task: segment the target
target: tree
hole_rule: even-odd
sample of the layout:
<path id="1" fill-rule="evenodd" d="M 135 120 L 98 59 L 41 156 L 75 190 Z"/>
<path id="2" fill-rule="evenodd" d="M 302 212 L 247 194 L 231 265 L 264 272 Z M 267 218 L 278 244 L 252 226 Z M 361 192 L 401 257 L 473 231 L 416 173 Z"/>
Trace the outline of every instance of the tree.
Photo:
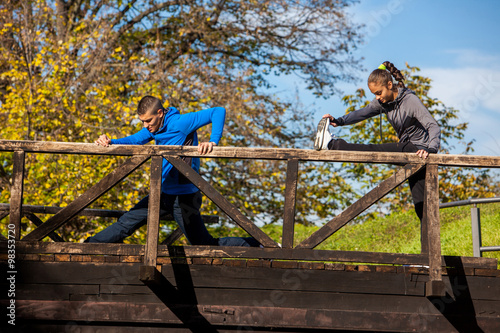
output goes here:
<path id="1" fill-rule="evenodd" d="M 198 0 L 55 0 L 6 0 L 0 8 L 3 19 L 0 28 L 0 87 L 1 117 L 5 125 L 1 130 L 1 138 L 6 139 L 82 142 L 93 142 L 98 134 L 104 132 L 119 137 L 133 132 L 136 104 L 146 94 L 160 97 L 185 113 L 212 106 L 225 106 L 228 110 L 226 130 L 222 144 L 232 146 L 299 147 L 312 131 L 307 111 L 268 93 L 270 75 L 298 74 L 318 96 L 330 96 L 337 93 L 336 82 L 352 80 L 360 62 L 350 55 L 361 39 L 358 28 L 345 17 L 345 9 L 353 2 L 348 0 L 280 0 L 276 1 Z M 27 155 L 29 185 L 25 192 L 25 204 L 65 205 L 118 164 L 120 159 L 85 156 L 67 156 Z M 254 216 L 259 212 L 266 212 L 268 221 L 279 221 L 281 213 L 275 208 L 282 205 L 282 197 L 267 197 L 269 186 L 263 180 L 262 170 L 269 164 L 276 169 L 277 162 L 238 162 L 218 160 L 205 165 L 205 177 L 224 193 L 235 192 L 231 200 Z M 127 178 L 120 190 L 112 190 L 93 207 L 125 209 L 147 192 L 147 168 Z M 2 154 L 0 164 L 2 183 L 1 202 L 9 200 L 9 180 L 12 170 L 11 154 Z M 304 200 L 299 209 L 303 214 L 300 220 L 305 222 L 310 211 L 325 202 L 319 188 L 318 195 Z M 70 239 L 79 239 L 93 225 L 68 232 Z M 270 184 L 283 183 L 283 173 L 269 173 Z M 206 212 L 218 211 L 212 204 L 205 204 Z M 308 173 L 306 177 L 317 180 L 321 173 Z M 27 232 L 33 227 L 26 225 Z"/>

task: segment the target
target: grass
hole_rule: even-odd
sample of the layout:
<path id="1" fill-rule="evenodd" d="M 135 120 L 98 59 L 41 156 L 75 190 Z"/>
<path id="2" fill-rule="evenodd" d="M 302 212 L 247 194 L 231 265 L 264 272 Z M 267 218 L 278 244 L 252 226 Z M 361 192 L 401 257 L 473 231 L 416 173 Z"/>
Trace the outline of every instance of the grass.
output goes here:
<path id="1" fill-rule="evenodd" d="M 365 251 L 396 253 L 420 253 L 420 224 L 414 212 L 409 210 L 408 212 L 394 213 L 384 217 L 367 221 L 361 224 L 348 224 L 321 244 L 317 249 L 328 250 Z M 471 206 L 464 206 L 460 207 L 440 209 L 441 229 L 441 247 L 443 255 L 464 256 L 473 257 L 471 226 Z M 500 203 L 479 205 L 481 221 L 482 246 L 500 246 Z M 299 243 L 320 227 L 295 225 L 295 245 Z M 281 242 L 282 225 L 268 225 L 263 227 L 263 231 L 276 241 Z M 243 236 L 244 232 L 233 229 L 229 230 L 213 230 L 212 235 L 225 236 Z M 500 260 L 500 252 L 485 252 L 482 257 L 496 258 Z"/>

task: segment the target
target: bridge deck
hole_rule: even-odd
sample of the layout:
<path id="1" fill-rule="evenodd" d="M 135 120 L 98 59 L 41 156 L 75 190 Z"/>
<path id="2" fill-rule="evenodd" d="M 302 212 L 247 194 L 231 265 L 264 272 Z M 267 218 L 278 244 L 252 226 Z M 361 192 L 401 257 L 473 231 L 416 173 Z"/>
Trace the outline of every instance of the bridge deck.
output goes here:
<path id="1" fill-rule="evenodd" d="M 366 265 L 313 261 L 197 257 L 188 255 L 181 257 L 178 253 L 190 253 L 190 247 L 169 247 L 176 257 L 158 256 L 157 269 L 162 275 L 145 283 L 144 275 L 156 273 L 143 264 L 143 246 L 109 244 L 113 254 L 95 254 L 75 244 L 66 252 L 40 251 L 41 246 L 21 245 L 16 264 L 16 331 L 64 332 L 79 329 L 83 332 L 102 329 L 108 332 L 154 332 L 158 331 L 181 332 L 230 332 L 252 330 L 278 329 L 282 332 L 308 332 L 334 330 L 411 332 L 416 331 L 445 332 L 498 332 L 500 328 L 500 272 L 495 259 L 454 257 L 443 257 L 443 278 L 447 294 L 441 297 L 426 297 L 426 283 L 429 279 L 429 268 L 391 265 Z M 2 300 L 1 307 L 9 304 Z M 8 267 L 2 267 L 1 271 L 6 272 Z"/>
<path id="2" fill-rule="evenodd" d="M 8 211 L 0 212 L 0 220 L 9 215 L 8 234 L 0 236 L 0 284 L 4 289 L 0 297 L 0 306 L 8 311 L 7 318 L 17 321 L 15 326 L 6 326 L 18 332 L 93 332 L 99 330 L 110 332 L 221 332 L 273 330 L 283 332 L 355 331 L 440 332 L 500 332 L 500 278 L 496 259 L 441 256 L 439 204 L 439 167 L 500 168 L 500 157 L 431 154 L 425 161 L 413 154 L 322 151 L 291 149 L 219 147 L 208 155 L 200 156 L 195 147 L 163 146 L 115 146 L 103 148 L 91 144 L 0 140 L 0 152 L 12 153 L 11 197 Z M 317 246 L 420 170 L 425 170 L 425 195 L 420 254 L 413 254 L 314 250 Z M 265 248 L 240 248 L 192 246 L 176 247 L 159 244 L 161 169 L 163 158 L 167 160 L 239 226 L 262 244 Z M 283 218 L 282 248 L 247 216 L 180 158 L 185 157 L 286 160 Z M 306 161 L 395 164 L 401 167 L 299 244 L 294 242 L 295 211 L 299 164 Z M 57 230 L 80 214 L 91 213 L 90 205 L 145 163 L 150 163 L 149 205 L 146 245 L 64 243 Z M 27 155 L 40 153 L 131 156 L 120 165 L 63 208 L 52 211 L 52 216 L 43 221 L 36 214 L 36 206 L 26 207 L 23 196 Z M 36 226 L 28 233 L 24 232 L 25 217 Z M 15 244 L 15 259 L 10 252 Z M 50 236 L 55 243 L 43 241 Z M 7 321 L 1 321 L 3 333 Z"/>

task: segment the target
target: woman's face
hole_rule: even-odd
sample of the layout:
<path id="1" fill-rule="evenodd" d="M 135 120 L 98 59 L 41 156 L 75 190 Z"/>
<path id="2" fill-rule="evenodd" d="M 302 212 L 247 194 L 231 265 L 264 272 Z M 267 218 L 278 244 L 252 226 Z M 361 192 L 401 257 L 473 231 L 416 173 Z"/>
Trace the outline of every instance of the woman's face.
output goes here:
<path id="1" fill-rule="evenodd" d="M 393 85 L 391 81 L 390 81 L 385 85 L 380 83 L 372 82 L 369 83 L 368 86 L 370 90 L 375 96 L 375 97 L 379 102 L 383 103 L 387 103 L 393 101 L 395 98 L 395 94 L 393 90 L 392 91 Z"/>

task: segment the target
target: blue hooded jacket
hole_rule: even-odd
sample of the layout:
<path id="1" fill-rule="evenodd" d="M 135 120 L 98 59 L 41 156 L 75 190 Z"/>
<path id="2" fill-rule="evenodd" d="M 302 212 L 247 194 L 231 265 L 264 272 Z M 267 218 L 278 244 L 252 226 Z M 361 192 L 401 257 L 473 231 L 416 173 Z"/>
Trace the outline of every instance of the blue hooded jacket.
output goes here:
<path id="1" fill-rule="evenodd" d="M 210 138 L 210 142 L 218 144 L 221 138 L 225 120 L 226 110 L 221 107 L 217 107 L 181 115 L 177 109 L 173 107 L 168 107 L 166 111 L 163 124 L 157 132 L 151 133 L 145 128 L 134 134 L 123 138 L 111 140 L 111 144 L 119 144 L 142 145 L 154 140 L 156 145 L 184 145 L 188 136 L 193 135 L 192 140 L 192 146 L 198 145 L 198 140 L 196 130 L 208 124 L 212 123 L 212 129 Z M 163 159 L 162 174 L 162 192 L 169 194 L 189 194 L 197 192 L 198 188 L 178 173 L 176 169 L 165 159 Z M 199 173 L 200 158 L 191 158 L 191 165 L 194 170 Z"/>

